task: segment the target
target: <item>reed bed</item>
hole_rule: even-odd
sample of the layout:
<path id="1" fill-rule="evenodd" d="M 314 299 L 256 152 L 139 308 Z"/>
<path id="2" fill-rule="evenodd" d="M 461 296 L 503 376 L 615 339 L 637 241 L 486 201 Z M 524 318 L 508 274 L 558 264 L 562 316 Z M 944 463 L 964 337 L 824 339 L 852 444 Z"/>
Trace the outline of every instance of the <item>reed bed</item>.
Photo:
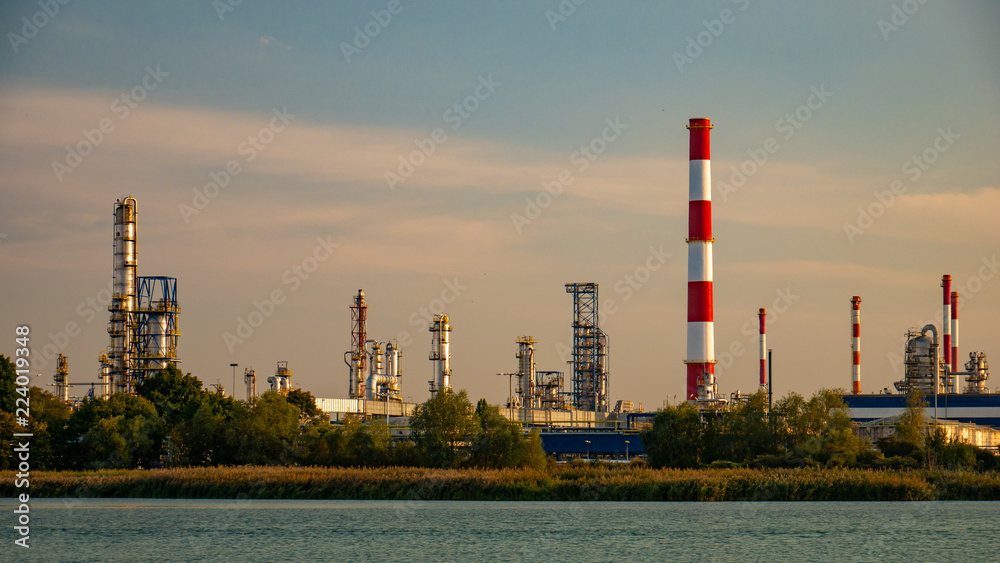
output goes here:
<path id="1" fill-rule="evenodd" d="M 886 471 L 843 469 L 725 469 L 660 470 L 643 467 L 599 465 L 559 465 L 546 470 L 454 470 L 401 467 L 377 468 L 281 467 L 251 466 L 142 470 L 108 470 L 88 472 L 36 472 L 31 475 L 30 495 L 36 497 L 303 499 L 458 500 L 623 501 L 901 501 L 924 500 L 1000 500 L 1000 475 L 993 473 L 918 470 L 906 471 Z M 26 489 L 15 489 L 13 472 L 0 473 L 0 496 L 12 497 Z"/>

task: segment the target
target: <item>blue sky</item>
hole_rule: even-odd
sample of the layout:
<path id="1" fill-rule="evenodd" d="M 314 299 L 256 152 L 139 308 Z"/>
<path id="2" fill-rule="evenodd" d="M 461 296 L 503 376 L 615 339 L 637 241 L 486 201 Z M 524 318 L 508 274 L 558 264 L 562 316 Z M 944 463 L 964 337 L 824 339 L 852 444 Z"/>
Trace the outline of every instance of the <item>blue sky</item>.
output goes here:
<path id="1" fill-rule="evenodd" d="M 298 383 L 318 396 L 345 397 L 350 297 L 361 287 L 369 295 L 371 336 L 404 339 L 404 395 L 421 402 L 427 395 L 429 337 L 421 313 L 444 302 L 453 322 L 453 384 L 499 404 L 507 386 L 495 373 L 514 370 L 515 337 L 536 336 L 538 369 L 565 369 L 562 347 L 570 342 L 571 305 L 563 283 L 599 282 L 612 344 L 612 397 L 642 400 L 649 409 L 683 392 L 686 258 L 687 118 L 703 116 L 713 119 L 713 196 L 715 200 L 716 347 L 721 391 L 750 390 L 756 381 L 756 338 L 741 331 L 759 307 L 786 309 L 772 319 L 769 343 L 775 350 L 776 393 L 850 386 L 849 297 L 862 295 L 864 389 L 882 389 L 903 375 L 896 361 L 906 329 L 937 318 L 940 275 L 951 273 L 969 296 L 962 310 L 962 351 L 994 351 L 1000 294 L 993 270 L 998 244 L 1000 113 L 1000 8 L 993 2 L 760 3 L 752 1 L 610 3 L 606 2 L 400 3 L 386 22 L 390 2 L 243 2 L 226 12 L 209 0 L 155 6 L 125 2 L 70 2 L 48 17 L 37 2 L 8 2 L 0 10 L 7 43 L 0 51 L 0 194 L 0 251 L 4 323 L 31 322 L 41 357 L 58 349 L 69 356 L 72 381 L 95 380 L 97 354 L 107 346 L 106 312 L 90 305 L 110 278 L 111 213 L 115 199 L 130 193 L 139 200 L 139 274 L 178 277 L 184 367 L 207 382 L 229 382 L 231 361 L 269 375 L 277 360 L 288 360 Z M 227 345 L 224 337 L 277 289 L 286 298 L 244 343 Z M 232 161 L 240 171 L 196 214 L 197 194 Z M 386 180 L 420 145 L 435 147 L 394 190 Z M 68 172 L 52 169 L 67 162 L 67 146 L 85 148 L 103 122 L 110 132 Z M 306 277 L 293 273 L 317 249 L 317 237 L 340 245 Z M 347 58 L 343 51 L 366 26 L 377 33 Z M 574 154 L 587 145 L 602 149 L 585 168 Z M 611 120 L 623 124 L 613 141 L 596 142 Z M 565 172 L 570 179 L 552 199 L 543 190 Z M 642 271 L 649 257 L 666 255 L 653 272 Z M 79 335 L 62 338 L 67 322 L 79 324 Z M 46 383 L 54 362 L 39 360 Z M 737 187 L 738 168 L 753 172 Z M 458 120 L 455 104 L 473 108 Z M 912 158 L 934 157 L 924 170 Z"/>

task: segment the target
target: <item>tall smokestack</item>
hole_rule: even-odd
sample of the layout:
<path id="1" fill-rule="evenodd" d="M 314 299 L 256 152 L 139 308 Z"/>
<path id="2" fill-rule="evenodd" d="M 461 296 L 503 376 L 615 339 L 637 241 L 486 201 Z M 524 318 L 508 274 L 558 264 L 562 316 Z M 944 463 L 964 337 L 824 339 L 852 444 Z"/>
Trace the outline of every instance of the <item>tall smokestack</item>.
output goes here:
<path id="1" fill-rule="evenodd" d="M 691 118 L 687 127 L 690 131 L 689 194 L 688 279 L 687 384 L 687 400 L 714 400 L 716 393 L 714 370 L 715 363 L 714 348 L 712 251 L 711 200 L 710 139 L 711 121 L 706 118 Z"/>
<path id="2" fill-rule="evenodd" d="M 941 286 L 943 289 L 943 307 L 942 336 L 942 344 L 944 361 L 946 372 L 951 363 L 951 298 L 951 275 L 943 275 Z M 946 374 L 945 379 L 946 390 L 950 391 L 951 383 L 951 377 Z"/>
<path id="3" fill-rule="evenodd" d="M 852 373 L 852 394 L 861 394 L 860 355 L 860 306 L 861 300 L 860 296 L 852 296 L 852 353 L 853 360 Z"/>
<path id="4" fill-rule="evenodd" d="M 958 354 L 959 341 L 958 322 L 958 306 L 959 294 L 956 292 L 951 292 L 950 296 L 951 314 L 951 371 L 954 373 L 958 372 L 959 365 Z"/>
<path id="5" fill-rule="evenodd" d="M 767 392 L 766 365 L 766 344 L 765 327 L 766 311 L 763 307 L 758 310 L 759 322 L 759 353 L 760 363 L 759 384 L 761 392 Z"/>

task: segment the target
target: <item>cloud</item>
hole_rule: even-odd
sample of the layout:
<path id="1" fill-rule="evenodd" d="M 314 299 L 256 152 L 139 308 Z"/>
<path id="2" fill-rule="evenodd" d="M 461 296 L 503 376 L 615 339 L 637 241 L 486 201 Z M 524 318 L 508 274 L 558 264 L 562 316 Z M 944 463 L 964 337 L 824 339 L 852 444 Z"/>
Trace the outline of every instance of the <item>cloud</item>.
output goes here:
<path id="1" fill-rule="evenodd" d="M 288 53 L 291 49 L 291 47 L 279 41 L 272 36 L 262 36 L 259 40 L 260 45 L 265 48 L 274 48 Z"/>

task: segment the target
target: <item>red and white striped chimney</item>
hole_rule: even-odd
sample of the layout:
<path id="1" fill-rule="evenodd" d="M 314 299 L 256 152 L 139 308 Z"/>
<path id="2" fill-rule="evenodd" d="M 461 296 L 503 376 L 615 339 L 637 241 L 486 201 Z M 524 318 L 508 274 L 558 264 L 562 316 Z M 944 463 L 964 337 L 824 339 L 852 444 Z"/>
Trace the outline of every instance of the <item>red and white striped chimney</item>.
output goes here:
<path id="1" fill-rule="evenodd" d="M 956 292 L 951 292 L 951 341 L 951 370 L 954 374 L 958 372 L 959 364 L 958 349 L 959 345 L 958 318 L 958 308 L 959 294 Z"/>
<path id="2" fill-rule="evenodd" d="M 712 235 L 711 212 L 710 130 L 713 126 L 708 118 L 691 118 L 687 127 L 690 131 L 689 194 L 688 275 L 687 373 L 687 400 L 712 400 L 716 399 L 713 310 Z"/>
<path id="3" fill-rule="evenodd" d="M 760 391 L 767 392 L 766 365 L 766 344 L 765 327 L 766 311 L 763 307 L 758 310 L 759 322 L 759 350 L 760 366 L 759 381 Z"/>
<path id="4" fill-rule="evenodd" d="M 856 395 L 861 393 L 860 351 L 860 306 L 861 300 L 860 296 L 852 296 L 852 359 L 853 363 L 852 370 L 852 393 Z"/>
<path id="5" fill-rule="evenodd" d="M 942 339 L 944 363 L 946 372 L 951 365 L 951 317 L 951 275 L 943 275 L 941 286 L 943 289 L 943 304 Z M 944 379 L 946 388 L 946 392 L 951 391 L 950 386 L 951 377 L 946 374 Z"/>

